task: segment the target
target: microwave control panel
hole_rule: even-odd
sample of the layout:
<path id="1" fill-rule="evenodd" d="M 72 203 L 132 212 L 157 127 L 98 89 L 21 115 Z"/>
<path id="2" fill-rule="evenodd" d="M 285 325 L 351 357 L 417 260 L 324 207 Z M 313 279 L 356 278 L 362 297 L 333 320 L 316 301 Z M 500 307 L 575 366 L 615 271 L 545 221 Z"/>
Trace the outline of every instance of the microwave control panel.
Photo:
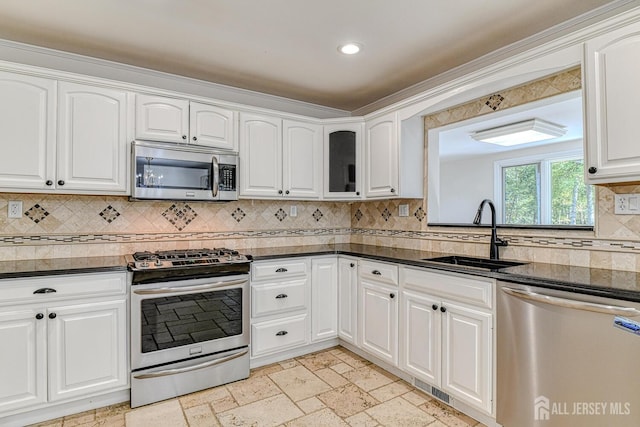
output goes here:
<path id="1" fill-rule="evenodd" d="M 236 165 L 228 164 L 219 164 L 219 191 L 236 191 Z"/>

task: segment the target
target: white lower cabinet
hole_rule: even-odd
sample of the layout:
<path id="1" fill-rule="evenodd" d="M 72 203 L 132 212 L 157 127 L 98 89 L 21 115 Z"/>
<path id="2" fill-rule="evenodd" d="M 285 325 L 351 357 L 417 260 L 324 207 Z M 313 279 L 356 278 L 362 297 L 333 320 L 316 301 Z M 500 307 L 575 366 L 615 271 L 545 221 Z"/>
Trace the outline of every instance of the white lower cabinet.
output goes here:
<path id="1" fill-rule="evenodd" d="M 357 307 L 358 275 L 357 258 L 342 256 L 338 256 L 338 335 L 340 339 L 352 344 L 357 344 Z"/>
<path id="2" fill-rule="evenodd" d="M 366 261 L 361 261 L 359 267 L 359 304 L 358 308 L 359 320 L 359 347 L 393 366 L 397 366 L 398 350 L 397 333 L 398 329 L 397 286 L 397 266 L 389 264 Z M 396 280 L 396 285 L 390 284 Z"/>
<path id="3" fill-rule="evenodd" d="M 7 344 L 0 354 L 0 418 L 59 402 L 66 402 L 128 388 L 129 372 L 127 349 L 127 320 L 126 273 L 112 273 L 3 280 L 0 289 L 0 341 Z M 73 296 L 76 289 L 83 294 L 96 282 L 100 288 L 100 297 Z M 24 290 L 29 289 L 49 289 L 46 293 L 30 293 L 22 299 L 16 299 Z M 82 291 L 75 286 L 83 282 Z M 112 283 L 111 287 L 104 287 L 104 283 Z"/>
<path id="4" fill-rule="evenodd" d="M 311 317 L 312 321 L 311 334 L 311 342 L 338 337 L 338 289 L 337 285 L 338 275 L 338 264 L 335 256 L 325 258 L 317 258 L 311 260 Z"/>
<path id="5" fill-rule="evenodd" d="M 401 304 L 400 329 L 401 333 L 400 368 L 421 380 L 441 389 L 453 397 L 489 415 L 494 414 L 493 395 L 493 307 L 492 300 L 493 281 L 488 279 L 476 279 L 405 267 L 401 274 Z"/>

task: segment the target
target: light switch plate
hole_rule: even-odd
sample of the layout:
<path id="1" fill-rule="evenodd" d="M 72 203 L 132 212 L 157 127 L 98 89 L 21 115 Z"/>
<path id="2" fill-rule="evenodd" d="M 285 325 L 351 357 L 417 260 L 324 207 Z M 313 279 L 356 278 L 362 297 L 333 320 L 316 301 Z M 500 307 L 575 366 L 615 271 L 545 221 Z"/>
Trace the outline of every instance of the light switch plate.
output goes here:
<path id="1" fill-rule="evenodd" d="M 296 217 L 297 215 L 297 206 L 295 205 L 291 205 L 290 208 L 290 216 L 292 217 Z"/>
<path id="2" fill-rule="evenodd" d="M 409 205 L 407 204 L 401 204 L 403 205 L 399 205 L 399 217 L 408 217 L 409 215 Z"/>
<path id="3" fill-rule="evenodd" d="M 614 213 L 622 215 L 629 215 L 640 214 L 640 194 L 616 194 L 614 198 Z"/>

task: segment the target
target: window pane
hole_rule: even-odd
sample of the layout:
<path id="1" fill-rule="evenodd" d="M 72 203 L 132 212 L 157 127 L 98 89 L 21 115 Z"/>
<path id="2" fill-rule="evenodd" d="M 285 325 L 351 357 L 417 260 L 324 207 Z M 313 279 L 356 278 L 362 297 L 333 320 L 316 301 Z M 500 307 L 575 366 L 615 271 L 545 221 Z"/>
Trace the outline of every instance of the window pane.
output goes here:
<path id="1" fill-rule="evenodd" d="M 582 160 L 566 160 L 551 162 L 551 223 L 555 225 L 593 225 L 594 221 L 594 211 L 593 207 L 594 191 L 592 186 L 584 184 L 584 164 Z"/>
<path id="2" fill-rule="evenodd" d="M 525 165 L 511 166 L 502 168 L 503 182 L 503 216 L 505 224 L 540 224 L 540 204 L 539 197 L 540 193 L 539 164 L 527 164 Z"/>

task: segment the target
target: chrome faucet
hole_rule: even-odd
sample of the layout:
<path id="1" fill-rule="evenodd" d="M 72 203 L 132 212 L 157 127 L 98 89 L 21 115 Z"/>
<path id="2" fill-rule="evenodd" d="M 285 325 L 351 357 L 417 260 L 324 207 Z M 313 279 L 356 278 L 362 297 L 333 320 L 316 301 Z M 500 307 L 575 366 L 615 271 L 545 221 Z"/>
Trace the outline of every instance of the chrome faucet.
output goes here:
<path id="1" fill-rule="evenodd" d="M 490 253 L 490 259 L 499 259 L 499 246 L 507 246 L 508 242 L 504 240 L 497 237 L 496 224 L 496 216 L 495 207 L 493 203 L 490 199 L 484 199 L 479 206 L 478 210 L 472 224 L 479 225 L 481 221 L 483 209 L 486 203 L 488 204 L 491 210 L 491 230 Z"/>

